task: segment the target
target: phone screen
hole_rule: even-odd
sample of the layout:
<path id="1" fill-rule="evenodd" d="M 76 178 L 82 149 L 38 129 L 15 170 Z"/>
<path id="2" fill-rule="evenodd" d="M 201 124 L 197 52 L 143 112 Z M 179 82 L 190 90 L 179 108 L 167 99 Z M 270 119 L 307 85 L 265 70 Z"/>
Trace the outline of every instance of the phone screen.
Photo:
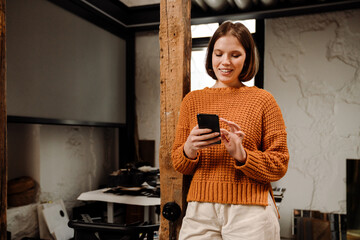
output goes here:
<path id="1" fill-rule="evenodd" d="M 212 132 L 218 132 L 220 133 L 219 119 L 218 115 L 214 114 L 198 114 L 197 117 L 199 128 L 207 128 L 212 129 Z M 214 143 L 215 144 L 220 144 L 221 142 L 220 140 Z"/>

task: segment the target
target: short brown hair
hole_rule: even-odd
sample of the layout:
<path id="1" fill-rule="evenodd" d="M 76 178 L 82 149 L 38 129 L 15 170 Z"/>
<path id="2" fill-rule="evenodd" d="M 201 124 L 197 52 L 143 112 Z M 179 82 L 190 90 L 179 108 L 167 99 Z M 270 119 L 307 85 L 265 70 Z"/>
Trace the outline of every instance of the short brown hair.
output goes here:
<path id="1" fill-rule="evenodd" d="M 251 80 L 256 74 L 258 70 L 259 65 L 259 61 L 258 52 L 255 43 L 251 34 L 247 28 L 243 24 L 239 23 L 234 23 L 227 21 L 220 25 L 213 35 L 209 42 L 207 50 L 205 67 L 207 72 L 213 79 L 218 80 L 214 72 L 212 65 L 212 55 L 214 48 L 215 42 L 220 38 L 228 34 L 229 33 L 236 37 L 245 50 L 246 56 L 243 69 L 238 78 L 240 82 L 245 82 Z"/>

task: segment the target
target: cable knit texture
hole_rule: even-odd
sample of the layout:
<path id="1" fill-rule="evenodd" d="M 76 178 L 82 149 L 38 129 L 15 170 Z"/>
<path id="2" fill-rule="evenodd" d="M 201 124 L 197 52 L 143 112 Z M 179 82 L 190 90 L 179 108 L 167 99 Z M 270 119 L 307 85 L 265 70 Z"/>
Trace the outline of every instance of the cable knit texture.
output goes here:
<path id="1" fill-rule="evenodd" d="M 280 109 L 272 95 L 265 90 L 254 87 L 243 87 L 239 88 L 206 88 L 202 90 L 194 91 L 187 94 L 182 103 L 172 153 L 172 162 L 175 169 L 184 174 L 193 176 L 186 201 L 211 202 L 229 204 L 242 204 L 267 205 L 267 195 L 271 188 L 270 182 L 278 180 L 286 174 L 289 159 L 285 126 Z M 217 114 L 218 116 L 237 123 L 245 134 L 243 145 L 247 154 L 246 162 L 242 165 L 229 155 L 223 143 L 215 145 L 200 151 L 196 159 L 188 159 L 183 152 L 184 144 L 190 132 L 197 124 L 197 113 Z M 220 127 L 230 130 L 225 123 L 220 122 Z"/>

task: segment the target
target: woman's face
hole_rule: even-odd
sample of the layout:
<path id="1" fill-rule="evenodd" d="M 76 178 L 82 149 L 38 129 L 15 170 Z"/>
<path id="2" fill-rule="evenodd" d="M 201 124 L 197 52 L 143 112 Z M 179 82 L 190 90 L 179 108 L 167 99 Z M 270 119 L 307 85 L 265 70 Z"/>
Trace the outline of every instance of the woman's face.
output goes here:
<path id="1" fill-rule="evenodd" d="M 245 50 L 236 37 L 230 34 L 227 34 L 216 41 L 214 45 L 214 49 L 212 55 L 212 66 L 217 79 L 216 87 L 239 87 L 243 85 L 238 79 L 238 75 L 239 76 L 243 68 L 246 56 Z"/>

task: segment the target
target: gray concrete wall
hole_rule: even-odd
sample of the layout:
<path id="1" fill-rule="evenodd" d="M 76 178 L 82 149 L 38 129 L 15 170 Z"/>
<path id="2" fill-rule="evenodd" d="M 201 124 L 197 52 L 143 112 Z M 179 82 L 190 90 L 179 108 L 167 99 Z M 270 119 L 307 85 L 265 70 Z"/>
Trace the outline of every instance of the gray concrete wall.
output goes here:
<path id="1" fill-rule="evenodd" d="M 291 218 L 293 209 L 306 209 L 342 213 L 346 213 L 346 158 L 360 159 L 360 153 L 360 42 L 360 10 L 354 10 L 266 20 L 265 49 L 265 72 L 264 87 L 274 95 L 282 110 L 287 127 L 290 156 L 289 168 L 285 177 L 274 185 L 287 188 L 284 200 L 280 207 L 282 236 L 291 236 Z"/>

